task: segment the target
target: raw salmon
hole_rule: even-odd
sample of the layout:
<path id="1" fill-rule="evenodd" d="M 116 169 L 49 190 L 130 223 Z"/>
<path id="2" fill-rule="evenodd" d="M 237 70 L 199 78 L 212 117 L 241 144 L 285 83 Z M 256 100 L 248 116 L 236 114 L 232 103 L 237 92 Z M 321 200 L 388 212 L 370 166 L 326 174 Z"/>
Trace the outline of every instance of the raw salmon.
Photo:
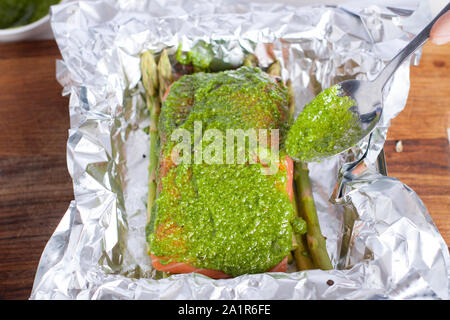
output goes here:
<path id="1" fill-rule="evenodd" d="M 232 276 L 217 270 L 197 268 L 190 265 L 186 263 L 180 263 L 174 262 L 166 264 L 160 264 L 160 257 L 157 257 L 151 254 L 151 258 L 153 266 L 156 270 L 171 273 L 199 273 L 214 279 L 224 279 L 231 278 Z M 286 256 L 278 265 L 267 271 L 270 272 L 287 272 L 287 263 L 288 259 Z"/>
<path id="2" fill-rule="evenodd" d="M 216 279 L 224 279 L 231 278 L 232 276 L 221 271 L 201 268 L 197 268 L 187 263 L 176 262 L 164 263 L 159 262 L 162 260 L 168 260 L 167 257 L 160 257 L 150 254 L 153 267 L 157 270 L 169 273 L 198 273 Z M 286 155 L 283 160 L 279 162 L 280 166 L 279 169 L 282 171 L 286 171 L 287 180 L 285 190 L 289 197 L 290 201 L 293 201 L 293 162 L 291 158 Z M 169 157 L 164 157 L 161 153 L 160 170 L 160 179 L 166 175 L 170 168 L 174 166 L 174 164 Z M 279 264 L 267 271 L 268 272 L 286 272 L 287 270 L 288 257 L 285 257 Z M 167 89 L 163 97 L 163 101 L 165 100 L 169 93 L 172 83 Z M 281 191 L 284 187 L 280 185 L 279 187 Z M 159 183 L 159 190 L 161 186 L 161 183 Z"/>

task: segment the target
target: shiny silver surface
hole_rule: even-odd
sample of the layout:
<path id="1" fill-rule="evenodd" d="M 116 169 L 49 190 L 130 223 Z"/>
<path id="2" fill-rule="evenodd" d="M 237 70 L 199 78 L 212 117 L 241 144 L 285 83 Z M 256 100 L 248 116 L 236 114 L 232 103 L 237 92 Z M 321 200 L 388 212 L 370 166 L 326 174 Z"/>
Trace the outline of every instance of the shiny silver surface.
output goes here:
<path id="1" fill-rule="evenodd" d="M 229 1 L 118 0 L 105 0 L 67 3 L 53 8 L 51 22 L 63 59 L 57 62 L 57 78 L 63 87 L 63 94 L 69 96 L 70 129 L 67 144 L 68 169 L 73 181 L 75 197 L 43 251 L 30 299 L 323 299 L 448 298 L 448 249 L 422 202 L 413 191 L 395 178 L 383 176 L 376 171 L 376 161 L 383 147 L 390 121 L 404 108 L 409 90 L 409 64 L 402 64 L 386 87 L 383 114 L 372 135 L 370 147 L 365 139 L 347 153 L 309 165 L 314 195 L 322 230 L 327 239 L 327 247 L 336 270 L 247 275 L 227 280 L 213 280 L 201 275 L 185 274 L 157 280 L 146 252 L 145 236 L 149 138 L 143 129 L 150 123 L 143 97 L 138 54 L 147 49 L 177 48 L 179 41 L 187 50 L 200 39 L 210 42 L 215 52 L 231 63 L 240 64 L 244 51 L 254 52 L 265 66 L 277 59 L 281 61 L 283 80 L 291 79 L 296 97 L 296 113 L 322 89 L 346 79 L 373 80 L 395 53 L 410 41 L 410 37 L 430 20 L 429 7 L 423 2 L 407 1 L 396 9 L 408 9 L 413 14 L 400 16 L 379 1 L 350 3 L 338 6 L 289 7 L 279 4 L 259 4 Z M 367 149 L 364 163 L 368 168 L 344 187 L 340 206 L 330 201 L 343 165 L 360 158 Z M 417 64 L 419 56 L 417 52 L 410 61 Z M 326 284 L 330 278 L 335 282 L 332 286 Z"/>

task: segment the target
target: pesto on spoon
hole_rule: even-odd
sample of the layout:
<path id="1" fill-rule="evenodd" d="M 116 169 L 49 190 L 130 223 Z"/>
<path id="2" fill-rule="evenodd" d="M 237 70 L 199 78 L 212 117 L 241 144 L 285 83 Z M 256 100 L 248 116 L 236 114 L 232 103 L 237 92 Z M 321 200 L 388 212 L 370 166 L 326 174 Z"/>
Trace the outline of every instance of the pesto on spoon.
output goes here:
<path id="1" fill-rule="evenodd" d="M 429 37 L 431 28 L 440 17 L 450 10 L 450 2 L 422 31 L 393 58 L 373 81 L 347 80 L 321 92 L 315 99 L 308 104 L 299 116 L 288 133 L 285 147 L 287 152 L 293 159 L 307 162 L 320 160 L 341 152 L 349 148 L 368 135 L 376 126 L 381 116 L 383 105 L 383 90 L 386 84 L 403 61 L 424 44 Z"/>
<path id="2" fill-rule="evenodd" d="M 351 97 L 345 96 L 341 96 L 339 85 L 335 85 L 323 91 L 307 104 L 290 129 L 285 142 L 285 148 L 290 157 L 296 160 L 306 162 L 317 161 L 341 152 L 356 144 L 361 139 L 361 128 L 356 114 L 351 111 L 355 107 L 356 103 Z"/>

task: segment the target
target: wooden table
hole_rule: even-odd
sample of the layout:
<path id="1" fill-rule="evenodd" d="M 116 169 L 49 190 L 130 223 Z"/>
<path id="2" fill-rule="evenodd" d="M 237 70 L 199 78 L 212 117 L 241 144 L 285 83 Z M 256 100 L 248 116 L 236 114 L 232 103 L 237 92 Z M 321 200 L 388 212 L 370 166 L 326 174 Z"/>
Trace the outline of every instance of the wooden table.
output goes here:
<path id="1" fill-rule="evenodd" d="M 45 245 L 73 198 L 72 182 L 66 168 L 66 144 L 69 126 L 68 99 L 61 97 L 61 86 L 55 81 L 55 60 L 61 58 L 54 41 L 40 41 L 0 45 L 0 299 L 25 299 L 29 297 L 38 262 Z M 450 244 L 450 157 L 447 130 L 450 126 L 450 45 L 439 47 L 426 45 L 420 66 L 412 68 L 411 90 L 406 109 L 393 121 L 385 148 L 389 175 L 397 177 L 416 191 L 424 202 L 446 242 Z M 395 151 L 396 140 L 402 140 L 403 152 L 399 153 Z"/>

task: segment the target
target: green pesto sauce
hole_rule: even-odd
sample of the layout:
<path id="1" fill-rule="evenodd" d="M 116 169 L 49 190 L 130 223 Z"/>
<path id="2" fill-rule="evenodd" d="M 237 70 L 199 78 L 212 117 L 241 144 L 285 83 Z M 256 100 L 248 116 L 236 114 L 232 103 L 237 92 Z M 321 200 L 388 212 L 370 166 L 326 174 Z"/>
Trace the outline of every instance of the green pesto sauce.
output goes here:
<path id="1" fill-rule="evenodd" d="M 178 48 L 176 55 L 176 59 L 179 63 L 183 64 L 187 64 L 191 63 L 197 71 L 205 71 L 209 70 L 211 64 L 214 58 L 214 53 L 212 49 L 211 44 L 209 44 L 204 41 L 200 41 L 195 44 L 191 50 L 183 53 L 181 43 Z"/>
<path id="2" fill-rule="evenodd" d="M 262 164 L 203 164 L 183 164 L 171 167 L 161 181 L 161 190 L 152 209 L 151 220 L 147 227 L 147 238 L 152 254 L 168 258 L 162 263 L 185 262 L 199 268 L 205 268 L 222 271 L 233 276 L 249 273 L 265 272 L 280 263 L 291 251 L 294 214 L 292 204 L 286 191 L 287 180 L 286 171 L 280 170 L 274 175 L 261 175 Z M 173 146 L 168 137 L 175 128 L 184 128 L 193 134 L 193 121 L 202 121 L 203 130 L 213 128 L 225 133 L 225 129 L 270 128 L 279 128 L 281 133 L 286 131 L 287 107 L 287 90 L 256 68 L 243 67 L 237 70 L 211 74 L 201 73 L 184 76 L 174 83 L 162 107 L 159 124 L 162 154 L 167 154 Z M 281 148 L 280 157 L 286 153 Z"/>
<path id="3" fill-rule="evenodd" d="M 201 72 L 190 75 L 185 75 L 173 84 L 161 111 L 159 126 L 162 134 L 168 138 L 174 129 L 181 128 L 186 129 L 193 133 L 195 121 L 201 121 L 203 129 L 218 129 L 225 133 L 225 129 L 280 129 L 280 137 L 284 136 L 288 128 L 287 120 L 288 116 L 287 104 L 288 94 L 287 89 L 270 78 L 258 68 L 242 67 L 236 70 L 227 71 L 216 73 L 205 73 Z"/>
<path id="4" fill-rule="evenodd" d="M 50 6 L 56 4 L 60 2 L 60 0 L 0 0 L 0 29 L 3 29 L 17 27 L 29 24 L 36 21 L 40 19 L 49 13 Z"/>
<path id="5" fill-rule="evenodd" d="M 307 231 L 307 226 L 306 221 L 299 217 L 295 217 L 291 224 L 292 224 L 293 232 L 296 234 L 304 235 Z"/>
<path id="6" fill-rule="evenodd" d="M 285 143 L 285 147 L 288 154 L 295 159 L 306 162 L 315 161 L 334 155 L 347 149 L 357 143 L 359 139 L 361 130 L 359 125 L 357 116 L 349 109 L 355 105 L 355 101 L 347 96 L 343 97 L 339 96 L 339 87 L 335 85 L 323 91 L 309 103 L 305 107 L 293 124 L 288 133 Z"/>
<path id="7" fill-rule="evenodd" d="M 188 65 L 192 65 L 194 72 L 215 72 L 227 70 L 232 69 L 234 66 L 230 62 L 226 62 L 224 58 L 221 54 L 215 54 L 213 47 L 210 43 L 205 42 L 204 40 L 200 40 L 188 51 L 183 51 L 182 44 L 180 43 L 177 50 L 175 58 L 181 64 Z"/>

